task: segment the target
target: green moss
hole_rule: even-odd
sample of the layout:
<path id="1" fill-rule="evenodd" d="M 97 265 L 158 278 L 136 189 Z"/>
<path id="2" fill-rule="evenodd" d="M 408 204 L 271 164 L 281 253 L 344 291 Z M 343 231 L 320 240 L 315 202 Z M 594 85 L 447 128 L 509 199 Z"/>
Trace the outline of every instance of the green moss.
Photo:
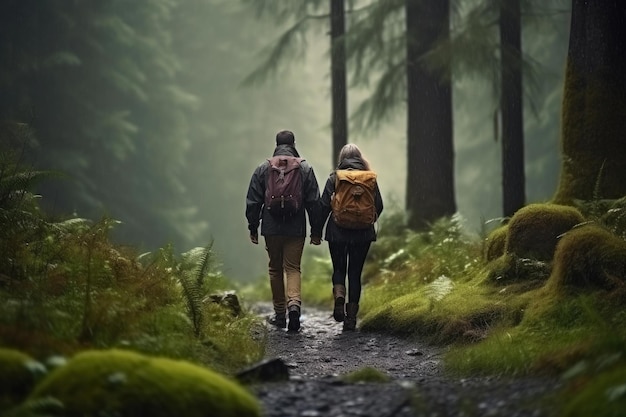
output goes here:
<path id="1" fill-rule="evenodd" d="M 511 299 L 508 292 L 499 290 L 495 291 L 491 288 L 476 281 L 459 282 L 455 283 L 441 279 L 422 287 L 406 295 L 387 302 L 379 307 L 370 309 L 361 320 L 361 330 L 390 332 L 402 335 L 420 336 L 432 343 L 459 343 L 472 342 L 484 338 L 492 327 L 502 322 L 517 323 L 521 320 L 520 310 L 527 301 L 524 297 Z"/>
<path id="2" fill-rule="evenodd" d="M 487 272 L 485 282 L 491 285 L 503 286 L 507 286 L 507 291 L 520 293 L 525 292 L 543 285 L 549 276 L 551 271 L 549 262 L 526 258 L 521 258 L 512 254 L 506 254 L 488 263 L 486 268 Z"/>
<path id="3" fill-rule="evenodd" d="M 596 376 L 592 379 L 584 378 L 579 380 L 577 389 L 570 389 L 564 400 L 566 404 L 563 408 L 562 417 L 585 417 L 589 416 L 608 417 L 622 417 L 626 408 L 626 364 L 621 364 Z"/>
<path id="4" fill-rule="evenodd" d="M 626 242 L 603 228 L 591 224 L 568 232 L 562 239 L 557 247 L 554 259 L 554 268 L 548 284 L 556 290 L 565 286 L 583 288 L 619 289 L 625 285 L 624 279 L 626 275 Z"/>
<path id="5" fill-rule="evenodd" d="M 44 370 L 44 367 L 28 355 L 16 350 L 0 348 L 0 409 L 4 409 L 8 407 L 19 403 L 28 395 L 35 385 L 37 379 Z"/>
<path id="6" fill-rule="evenodd" d="M 484 245 L 483 258 L 487 261 L 491 261 L 501 256 L 505 253 L 506 242 L 508 231 L 508 226 L 506 225 L 495 229 L 486 237 L 484 241 Z"/>
<path id="7" fill-rule="evenodd" d="M 342 376 L 341 379 L 346 382 L 351 383 L 365 382 L 368 383 L 384 383 L 390 381 L 390 377 L 384 373 L 374 368 L 370 367 L 365 367 L 349 373 Z"/>
<path id="8" fill-rule="evenodd" d="M 179 415 L 188 417 L 214 415 L 229 417 L 259 416 L 260 410 L 254 397 L 238 384 L 228 378 L 208 369 L 187 362 L 163 358 L 151 357 L 128 351 L 118 350 L 86 351 L 77 355 L 64 366 L 54 371 L 36 387 L 30 398 L 32 400 L 51 396 L 61 401 L 64 405 L 63 416 L 108 415 L 132 416 L 149 415 L 154 417 Z"/>
<path id="9" fill-rule="evenodd" d="M 522 208 L 515 213 L 508 225 L 508 231 L 506 243 L 506 253 L 512 254 L 520 258 L 528 258 L 543 261 L 551 261 L 559 236 L 576 226 L 584 221 L 582 214 L 575 208 L 561 205 L 543 204 L 531 204 Z"/>

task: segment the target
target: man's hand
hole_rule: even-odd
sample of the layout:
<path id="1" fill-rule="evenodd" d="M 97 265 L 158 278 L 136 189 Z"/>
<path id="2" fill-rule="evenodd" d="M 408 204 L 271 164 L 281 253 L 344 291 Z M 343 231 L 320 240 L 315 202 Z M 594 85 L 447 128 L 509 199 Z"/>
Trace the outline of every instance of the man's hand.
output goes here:
<path id="1" fill-rule="evenodd" d="M 252 234 L 251 232 L 250 237 L 250 241 L 254 244 L 258 244 L 258 234 Z"/>
<path id="2" fill-rule="evenodd" d="M 321 237 L 315 237 L 311 236 L 310 244 L 311 243 L 313 245 L 320 245 L 321 243 Z"/>

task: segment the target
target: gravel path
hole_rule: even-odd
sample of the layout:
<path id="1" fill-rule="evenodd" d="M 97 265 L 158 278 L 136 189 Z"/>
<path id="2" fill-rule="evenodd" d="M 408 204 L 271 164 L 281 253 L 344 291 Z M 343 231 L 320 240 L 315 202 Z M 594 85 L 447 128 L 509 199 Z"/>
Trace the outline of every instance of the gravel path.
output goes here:
<path id="1" fill-rule="evenodd" d="M 391 336 L 357 331 L 342 333 L 342 325 L 333 320 L 330 312 L 304 308 L 301 320 L 303 326 L 297 334 L 269 326 L 266 358 L 282 358 L 289 368 L 289 381 L 260 384 L 252 387 L 262 404 L 265 417 L 332 417 L 349 416 L 372 417 L 398 417 L 421 416 L 435 417 L 454 416 L 550 417 L 557 415 L 557 405 L 552 403 L 546 408 L 541 407 L 541 400 L 558 390 L 558 381 L 542 379 L 505 379 L 489 377 L 457 379 L 444 376 L 441 364 L 442 348 L 430 346 L 421 343 Z M 372 367 L 388 375 L 392 382 L 347 384 L 339 376 L 364 367 Z M 259 314 L 269 315 L 269 306 L 259 306 Z"/>

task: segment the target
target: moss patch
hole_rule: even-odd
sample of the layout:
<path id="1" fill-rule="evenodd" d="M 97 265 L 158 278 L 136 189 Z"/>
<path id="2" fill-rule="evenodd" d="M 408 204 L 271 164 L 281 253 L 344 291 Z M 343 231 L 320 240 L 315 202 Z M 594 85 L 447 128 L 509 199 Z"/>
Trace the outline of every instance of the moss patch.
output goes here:
<path id="1" fill-rule="evenodd" d="M 361 321 L 361 330 L 391 332 L 403 335 L 415 335 L 420 336 L 433 343 L 465 343 L 483 339 L 494 325 L 501 322 L 516 323 L 521 320 L 521 310 L 527 301 L 524 297 L 510 298 L 508 291 L 497 290 L 473 281 L 456 283 L 445 286 L 446 280 L 437 280 L 402 297 L 389 301 L 383 305 L 367 312 Z"/>
<path id="2" fill-rule="evenodd" d="M 576 225 L 584 222 L 584 218 L 578 210 L 569 206 L 550 204 L 530 204 L 517 211 L 508 225 L 508 231 L 505 252 L 521 258 L 528 258 L 543 261 L 551 261 L 560 235 L 570 230 Z"/>
<path id="3" fill-rule="evenodd" d="M 382 372 L 374 368 L 370 367 L 365 367 L 358 370 L 349 373 L 342 376 L 341 379 L 346 382 L 351 383 L 365 382 L 372 383 L 383 383 L 388 382 L 391 380 L 389 376 Z"/>
<path id="4" fill-rule="evenodd" d="M 568 392 L 565 400 L 567 403 L 562 414 L 563 417 L 583 417 L 592 416 L 619 417 L 623 416 L 626 409 L 626 364 L 621 364 L 608 371 L 603 372 L 591 379 L 586 377 L 578 378 L 578 384 Z"/>
<path id="5" fill-rule="evenodd" d="M 611 290 L 623 288 L 625 284 L 624 279 L 626 275 L 626 242 L 603 228 L 591 225 L 587 225 L 569 232 L 563 237 L 556 250 L 554 261 L 554 268 L 548 284 L 554 287 L 564 287 L 591 288 Z"/>
<path id="6" fill-rule="evenodd" d="M 125 350 L 107 350 L 103 351 L 88 351 L 78 354 L 64 366 L 54 371 L 36 387 L 30 399 L 54 397 L 64 404 L 63 416 L 114 415 L 126 416 L 149 415 L 154 417 L 179 415 L 188 417 L 214 415 L 229 417 L 259 416 L 260 410 L 255 398 L 237 383 L 211 370 L 183 361 L 147 356 Z"/>
<path id="7" fill-rule="evenodd" d="M 44 367 L 28 355 L 16 350 L 0 348 L 0 409 L 5 409 L 19 403 L 28 395 L 35 385 L 37 379 Z"/>
<path id="8" fill-rule="evenodd" d="M 505 253 L 507 235 L 508 233 L 508 226 L 506 225 L 495 229 L 485 238 L 484 242 L 483 259 L 489 262 L 501 256 Z"/>

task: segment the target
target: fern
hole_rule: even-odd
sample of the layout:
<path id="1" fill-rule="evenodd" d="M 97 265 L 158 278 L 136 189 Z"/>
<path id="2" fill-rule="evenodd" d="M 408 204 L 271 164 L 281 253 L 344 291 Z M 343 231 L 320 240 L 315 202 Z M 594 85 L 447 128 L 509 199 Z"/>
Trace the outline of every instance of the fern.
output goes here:
<path id="1" fill-rule="evenodd" d="M 195 337 L 200 337 L 202 333 L 202 327 L 204 323 L 204 315 L 202 307 L 204 292 L 206 285 L 205 280 L 208 275 L 213 264 L 213 260 L 212 251 L 213 243 L 212 241 L 203 248 L 199 247 L 193 249 L 183 254 L 183 262 L 179 267 L 179 276 L 178 280 L 182 288 L 182 293 L 188 317 L 192 324 Z"/>
<path id="2" fill-rule="evenodd" d="M 200 289 L 197 285 L 184 274 L 178 278 L 180 285 L 181 283 L 183 299 L 185 303 L 187 314 L 192 324 L 194 335 L 198 338 L 202 335 L 202 326 L 204 322 L 204 317 L 202 307 L 202 295 Z"/>
<path id="3" fill-rule="evenodd" d="M 211 241 L 203 250 L 200 254 L 199 258 L 193 271 L 193 274 L 195 278 L 194 280 L 198 288 L 203 288 L 205 278 L 208 274 L 209 270 L 212 265 L 212 250 L 213 242 Z"/>
<path id="4" fill-rule="evenodd" d="M 428 285 L 425 291 L 428 298 L 432 301 L 439 301 L 442 299 L 452 291 L 454 286 L 454 282 L 448 277 L 444 275 L 441 275 Z"/>

